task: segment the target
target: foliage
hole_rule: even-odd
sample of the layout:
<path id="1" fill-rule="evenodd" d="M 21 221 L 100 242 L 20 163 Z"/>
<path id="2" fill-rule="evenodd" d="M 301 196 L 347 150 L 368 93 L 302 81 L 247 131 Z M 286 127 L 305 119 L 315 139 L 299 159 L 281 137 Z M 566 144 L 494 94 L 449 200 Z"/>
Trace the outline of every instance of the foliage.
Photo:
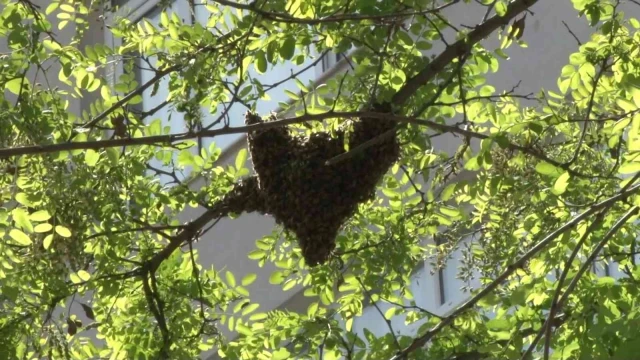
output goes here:
<path id="1" fill-rule="evenodd" d="M 161 8 L 158 25 L 144 18 L 135 22 L 100 2 L 52 1 L 43 9 L 26 0 L 2 1 L 0 33 L 9 51 L 0 57 L 0 82 L 4 90 L 0 104 L 0 354 L 7 359 L 165 358 L 190 360 L 211 349 L 228 359 L 392 359 L 633 358 L 637 352 L 638 297 L 637 214 L 640 203 L 640 21 L 622 13 L 616 0 L 572 0 L 577 15 L 584 17 L 593 31 L 588 41 L 577 45 L 557 81 L 558 90 L 543 90 L 533 96 L 498 91 L 485 81 L 508 57 L 509 47 L 527 46 L 523 15 L 537 0 L 481 0 L 487 15 L 477 26 L 466 28 L 452 26 L 445 14 L 479 8 L 470 1 L 271 0 L 247 2 L 218 1 L 191 2 L 191 11 L 206 12 L 205 22 L 192 24 L 168 8 Z M 261 266 L 270 263 L 277 267 L 268 280 L 286 292 L 299 285 L 311 302 L 306 312 L 262 309 L 247 289 L 256 279 L 255 273 L 239 278 L 219 264 L 204 269 L 192 243 L 216 233 L 216 219 L 249 211 L 253 185 L 245 149 L 239 152 L 233 165 L 222 165 L 217 145 L 200 141 L 277 126 L 299 134 L 348 132 L 361 118 L 394 121 L 402 155 L 379 184 L 376 199 L 359 204 L 358 212 L 344 224 L 329 262 L 308 268 L 292 234 L 277 228 L 246 255 Z M 419 306 L 411 290 L 411 277 L 423 261 L 440 267 L 456 249 L 465 249 L 460 278 L 477 278 L 483 286 L 469 294 L 470 300 L 443 317 Z M 274 81 L 265 79 L 277 65 L 294 63 L 311 72 L 325 57 L 348 53 L 345 70 L 318 83 L 302 82 L 302 71 Z M 253 110 L 284 90 L 290 101 L 279 103 L 279 120 L 242 127 L 229 118 L 231 106 Z M 380 337 L 370 328 L 358 333 L 353 325 L 368 305 L 380 312 L 390 330 Z M 119 41 L 86 45 L 85 36 L 99 27 Z M 158 89 L 167 90 L 156 108 L 142 111 L 140 104 L 146 89 L 159 98 Z M 619 267 L 620 277 L 598 276 L 589 269 L 603 261 Z M 418 327 L 417 333 L 396 334 L 389 319 L 400 317 Z M 197 205 L 205 209 L 202 217 L 181 223 L 181 213 Z M 450 153 L 432 146 L 435 137 L 447 137 L 458 149 Z M 480 40 L 497 33 L 503 41 L 499 49 L 485 48 Z M 152 70 L 153 78 L 142 84 L 136 74 L 141 63 Z M 344 157 L 352 157 L 362 150 L 345 143 Z M 298 93 L 277 87 L 284 82 L 298 86 Z M 224 327 L 239 334 L 235 339 L 221 335 Z M 181 132 L 171 125 L 183 120 L 187 128 Z"/>

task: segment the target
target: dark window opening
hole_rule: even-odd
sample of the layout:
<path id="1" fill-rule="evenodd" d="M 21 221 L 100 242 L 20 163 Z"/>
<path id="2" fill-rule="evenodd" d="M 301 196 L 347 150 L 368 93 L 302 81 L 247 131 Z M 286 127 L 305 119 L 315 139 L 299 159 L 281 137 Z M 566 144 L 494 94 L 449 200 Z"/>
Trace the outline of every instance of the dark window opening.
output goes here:
<path id="1" fill-rule="evenodd" d="M 446 301 L 445 291 L 444 270 L 444 266 L 438 268 L 438 281 L 439 301 L 439 305 L 444 305 Z M 436 241 L 436 245 L 439 246 L 443 243 L 443 239 L 437 238 Z"/>

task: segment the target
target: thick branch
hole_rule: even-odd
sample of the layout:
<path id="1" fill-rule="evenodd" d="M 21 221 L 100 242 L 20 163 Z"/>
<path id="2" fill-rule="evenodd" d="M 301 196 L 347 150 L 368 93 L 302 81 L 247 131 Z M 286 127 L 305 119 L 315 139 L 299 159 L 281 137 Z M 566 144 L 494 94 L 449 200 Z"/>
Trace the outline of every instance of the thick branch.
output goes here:
<path id="1" fill-rule="evenodd" d="M 404 359 L 410 353 L 424 346 L 437 334 L 447 326 L 451 324 L 461 314 L 475 306 L 478 302 L 497 288 L 506 280 L 518 269 L 522 267 L 525 263 L 542 250 L 550 243 L 562 234 L 574 227 L 584 220 L 597 213 L 611 206 L 617 202 L 625 199 L 640 190 L 640 184 L 627 188 L 621 190 L 618 194 L 592 206 L 588 209 L 548 235 L 515 262 L 508 266 L 506 270 L 490 283 L 470 299 L 461 305 L 452 313 L 424 334 L 418 337 L 406 348 L 395 356 L 393 360 Z"/>
<path id="2" fill-rule="evenodd" d="M 184 227 L 185 228 L 172 238 L 168 245 L 150 259 L 145 264 L 147 271 L 155 271 L 165 259 L 166 259 L 185 242 L 190 241 L 198 237 L 200 231 L 210 222 L 215 219 L 225 217 L 233 213 L 251 212 L 258 211 L 263 212 L 263 204 L 259 190 L 256 177 L 250 177 L 243 180 L 236 184 L 233 190 L 228 193 L 224 198 L 207 209 L 204 213 Z"/>
<path id="3" fill-rule="evenodd" d="M 146 300 L 150 310 L 157 322 L 162 335 L 163 341 L 163 346 L 160 352 L 164 356 L 166 356 L 168 347 L 171 341 L 171 336 L 164 315 L 160 310 L 161 306 L 157 301 L 158 294 L 153 292 L 149 284 L 150 276 L 155 276 L 149 273 L 145 273 L 142 277 L 142 285 Z"/>
<path id="4" fill-rule="evenodd" d="M 38 145 L 0 149 L 0 159 L 14 156 L 43 154 L 56 152 L 89 149 L 97 150 L 114 147 L 144 145 L 152 145 L 171 144 L 192 139 L 212 137 L 224 135 L 245 133 L 309 121 L 319 121 L 331 118 L 348 118 L 360 116 L 368 112 L 344 112 L 338 113 L 330 112 L 321 114 L 308 114 L 297 117 L 251 125 L 232 127 L 225 127 L 217 129 L 162 135 L 131 138 L 125 138 L 79 142 L 69 142 L 45 145 Z"/>
<path id="5" fill-rule="evenodd" d="M 509 5 L 506 14 L 502 17 L 497 15 L 491 18 L 476 27 L 467 36 L 448 47 L 416 75 L 409 79 L 405 84 L 393 97 L 391 101 L 394 105 L 398 106 L 403 104 L 423 86 L 433 79 L 437 75 L 443 71 L 446 66 L 450 64 L 453 60 L 470 52 L 474 45 L 488 36 L 500 27 L 506 25 L 519 14 L 525 11 L 539 0 L 516 0 Z"/>
<path id="6" fill-rule="evenodd" d="M 191 139 L 213 137 L 223 135 L 244 133 L 311 121 L 319 121 L 334 118 L 365 118 L 393 120 L 399 123 L 407 123 L 419 125 L 445 133 L 451 133 L 481 140 L 491 137 L 485 134 L 463 129 L 453 125 L 440 124 L 430 120 L 370 111 L 336 112 L 331 111 L 320 114 L 307 114 L 290 118 L 250 125 L 182 133 L 134 138 L 127 138 L 81 142 L 70 142 L 55 144 L 30 146 L 0 149 L 0 159 L 14 156 L 53 153 L 63 151 L 90 149 L 96 150 L 113 147 L 144 145 L 166 145 Z M 562 163 L 532 149 L 516 144 L 505 142 L 507 148 L 525 153 L 567 171 L 572 175 L 580 177 L 595 177 L 579 173 L 571 169 L 569 165 Z M 342 158 L 351 157 L 354 153 L 381 141 L 386 137 L 394 135 L 395 131 L 389 131 L 369 141 L 359 145 L 348 153 L 344 153 L 330 160 L 331 164 L 342 160 Z"/>

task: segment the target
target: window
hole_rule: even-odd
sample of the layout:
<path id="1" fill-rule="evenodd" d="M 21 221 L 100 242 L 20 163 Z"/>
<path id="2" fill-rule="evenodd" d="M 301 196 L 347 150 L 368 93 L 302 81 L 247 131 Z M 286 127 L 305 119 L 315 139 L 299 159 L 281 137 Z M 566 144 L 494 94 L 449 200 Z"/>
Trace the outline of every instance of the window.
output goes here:
<path id="1" fill-rule="evenodd" d="M 440 267 L 438 270 L 437 278 L 438 284 L 438 291 L 439 301 L 438 305 L 443 305 L 446 303 L 445 284 L 445 267 Z M 443 239 L 441 238 L 437 238 L 435 243 L 439 246 L 443 244 Z"/>
<path id="2" fill-rule="evenodd" d="M 436 294 L 432 298 L 435 303 L 435 308 L 438 309 L 438 313 L 445 314 L 470 296 L 468 289 L 481 287 L 479 272 L 474 269 L 472 278 L 468 280 L 464 280 L 459 277 L 460 270 L 460 266 L 468 249 L 467 248 L 474 240 L 473 236 L 469 236 L 462 239 L 460 239 L 456 249 L 449 254 L 448 258 L 444 259 L 444 265 L 435 272 L 432 277 L 435 285 Z M 444 244 L 448 240 L 441 238 L 436 238 L 436 243 L 438 246 Z M 427 268 L 427 273 L 432 272 L 433 268 Z M 424 264 L 429 267 L 429 263 Z"/>
<path id="3" fill-rule="evenodd" d="M 329 70 L 333 67 L 340 61 L 343 56 L 342 54 L 336 54 L 332 52 L 330 52 L 322 59 L 321 64 L 321 72 L 323 73 Z"/>
<path id="4" fill-rule="evenodd" d="M 256 111 L 260 114 L 267 114 L 271 111 L 277 111 L 277 103 L 290 101 L 284 90 L 299 92 L 294 80 L 293 76 L 306 85 L 315 79 L 317 75 L 313 68 L 305 69 L 314 62 L 315 58 L 310 58 L 301 64 L 290 62 L 273 66 L 264 74 L 258 74 L 252 65 L 249 69 L 244 84 L 250 84 L 251 79 L 259 81 L 264 87 L 268 87 L 269 100 L 261 100 L 256 103 Z M 159 22 L 160 11 L 158 5 L 169 1 L 163 0 L 146 1 L 140 0 L 112 0 L 112 5 L 119 5 L 116 15 L 128 17 L 133 22 L 145 17 L 155 24 Z M 210 12 L 203 6 L 194 6 L 192 15 L 192 5 L 190 0 L 173 0 L 168 11 L 176 13 L 187 24 L 194 21 L 206 27 L 209 20 Z M 231 126 L 243 125 L 244 119 L 244 114 L 248 109 L 240 103 L 220 104 L 215 114 L 211 114 L 209 108 L 202 108 L 204 125 L 218 118 L 224 110 L 225 106 L 229 106 L 227 117 Z M 164 79 L 154 97 L 150 97 L 151 91 L 146 91 L 143 95 L 142 111 L 148 111 L 162 102 L 167 93 Z M 243 136 L 240 134 L 217 137 L 214 141 L 218 147 L 224 149 Z M 143 83 L 155 75 L 149 68 L 148 64 L 138 64 L 141 69 L 138 75 L 139 83 Z M 184 124 L 174 110 L 170 124 L 172 131 L 184 131 Z M 123 71 L 120 65 L 120 69 L 116 68 L 111 70 L 111 78 L 115 79 Z M 107 34 L 106 42 L 111 45 L 119 45 L 117 40 Z M 167 119 L 168 113 L 159 111 L 153 118 Z M 204 139 L 203 146 L 208 146 L 214 139 Z M 339 56 L 334 54 L 331 65 L 335 64 Z M 225 80 L 234 81 L 234 75 Z"/>
<path id="5" fill-rule="evenodd" d="M 290 62 L 271 65 L 266 73 L 259 75 L 251 64 L 240 87 L 242 89 L 256 80 L 267 90 L 268 100 L 258 100 L 255 104 L 251 104 L 259 114 L 266 115 L 273 111 L 279 111 L 278 104 L 290 101 L 285 90 L 296 93 L 300 91 L 294 78 L 307 85 L 319 75 L 318 66 L 332 67 L 341 56 L 330 52 L 324 60 L 329 62 L 311 66 L 317 58 L 308 58 L 301 65 Z M 116 8 L 115 13 L 107 13 L 107 23 L 115 16 L 128 18 L 132 23 L 144 18 L 157 26 L 160 22 L 162 4 L 169 4 L 167 12 L 176 14 L 186 24 L 199 23 L 208 30 L 214 32 L 226 31 L 222 29 L 214 29 L 218 24 L 210 24 L 210 13 L 205 6 L 193 6 L 193 0 L 112 0 L 112 5 Z M 169 126 L 173 134 L 187 131 L 184 115 L 169 105 L 163 105 L 168 95 L 168 76 L 159 80 L 159 86 L 149 88 L 142 93 L 142 101 L 134 110 L 143 113 L 154 112 L 143 121 L 148 124 L 157 119 L 161 119 L 163 127 Z M 216 108 L 200 107 L 204 127 L 212 123 L 225 113 L 225 124 L 232 126 L 241 126 L 244 122 L 244 115 L 249 108 L 235 100 L 227 103 L 218 104 Z M 135 78 L 139 86 L 146 83 L 157 75 L 154 69 L 156 62 L 154 56 L 144 60 L 135 59 Z M 209 138 L 203 138 L 198 146 L 206 148 L 213 142 L 224 151 L 243 138 L 243 133 Z M 107 79 L 113 86 L 124 71 L 122 61 L 114 61 L 112 66 L 107 71 Z M 105 42 L 110 46 L 115 47 L 121 45 L 121 39 L 113 37 L 108 30 L 105 34 Z M 154 159 L 150 162 L 150 166 L 164 170 L 173 170 L 164 167 L 162 161 Z M 167 184 L 175 180 L 169 175 L 159 175 L 161 183 Z M 234 74 L 224 79 L 231 85 L 238 81 Z M 189 176 L 189 171 L 177 175 L 181 181 Z M 199 151 L 197 147 L 193 147 L 194 153 Z M 213 128 L 224 126 L 220 124 Z M 178 161 L 176 153 L 174 160 Z"/>

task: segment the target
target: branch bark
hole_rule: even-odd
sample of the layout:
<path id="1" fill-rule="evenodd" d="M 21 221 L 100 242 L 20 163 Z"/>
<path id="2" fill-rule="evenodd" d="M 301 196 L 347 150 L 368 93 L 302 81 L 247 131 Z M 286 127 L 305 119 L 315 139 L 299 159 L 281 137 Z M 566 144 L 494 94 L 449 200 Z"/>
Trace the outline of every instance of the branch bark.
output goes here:
<path id="1" fill-rule="evenodd" d="M 256 124 L 234 127 L 226 127 L 215 129 L 164 135 L 130 138 L 123 138 L 82 142 L 69 142 L 46 145 L 38 145 L 0 149 L 0 159 L 23 155 L 34 155 L 76 150 L 91 149 L 95 150 L 116 147 L 142 145 L 166 145 L 192 139 L 212 137 L 231 134 L 238 134 L 312 121 L 318 121 L 335 118 L 365 118 L 394 120 L 399 123 L 406 123 L 420 125 L 444 133 L 449 133 L 482 140 L 491 137 L 485 134 L 463 129 L 453 125 L 440 124 L 430 120 L 379 112 L 367 111 L 337 112 L 330 111 L 322 114 L 307 114 L 290 118 Z M 525 153 L 560 168 L 568 171 L 571 175 L 591 178 L 600 176 L 583 174 L 571 169 L 569 165 L 550 158 L 530 148 L 516 144 L 505 142 L 507 148 Z M 358 146 L 348 152 L 329 160 L 330 165 L 341 161 L 366 148 L 381 141 L 386 137 L 393 135 L 394 131 L 389 131 Z"/>
<path id="2" fill-rule="evenodd" d="M 506 25 L 514 18 L 540 0 L 516 0 L 510 4 L 504 16 L 494 16 L 483 23 L 475 27 L 467 36 L 448 47 L 416 75 L 409 79 L 405 84 L 392 98 L 391 103 L 397 106 L 403 104 L 423 86 L 430 81 L 455 59 L 470 52 L 474 45 L 488 36 L 500 27 Z"/>
<path id="3" fill-rule="evenodd" d="M 200 230 L 204 228 L 208 223 L 218 218 L 225 217 L 233 213 L 253 212 L 257 211 L 264 212 L 264 205 L 258 187 L 258 182 L 256 177 L 249 177 L 237 183 L 234 187 L 224 198 L 207 209 L 204 213 L 184 227 L 178 234 L 171 239 L 168 245 L 155 255 L 143 265 L 144 270 L 154 272 L 160 265 L 168 257 L 185 242 L 191 241 L 199 235 Z"/>
<path id="4" fill-rule="evenodd" d="M 548 235 L 515 262 L 508 266 L 506 270 L 469 300 L 462 304 L 452 313 L 424 334 L 418 337 L 406 348 L 391 359 L 396 360 L 405 359 L 408 354 L 424 346 L 437 334 L 447 326 L 451 324 L 458 316 L 475 306 L 479 301 L 497 288 L 506 280 L 518 269 L 523 266 L 526 262 L 542 250 L 550 243 L 562 234 L 574 227 L 584 220 L 621 200 L 623 200 L 640 190 L 640 184 L 620 190 L 618 194 L 592 206 L 588 209 Z"/>

